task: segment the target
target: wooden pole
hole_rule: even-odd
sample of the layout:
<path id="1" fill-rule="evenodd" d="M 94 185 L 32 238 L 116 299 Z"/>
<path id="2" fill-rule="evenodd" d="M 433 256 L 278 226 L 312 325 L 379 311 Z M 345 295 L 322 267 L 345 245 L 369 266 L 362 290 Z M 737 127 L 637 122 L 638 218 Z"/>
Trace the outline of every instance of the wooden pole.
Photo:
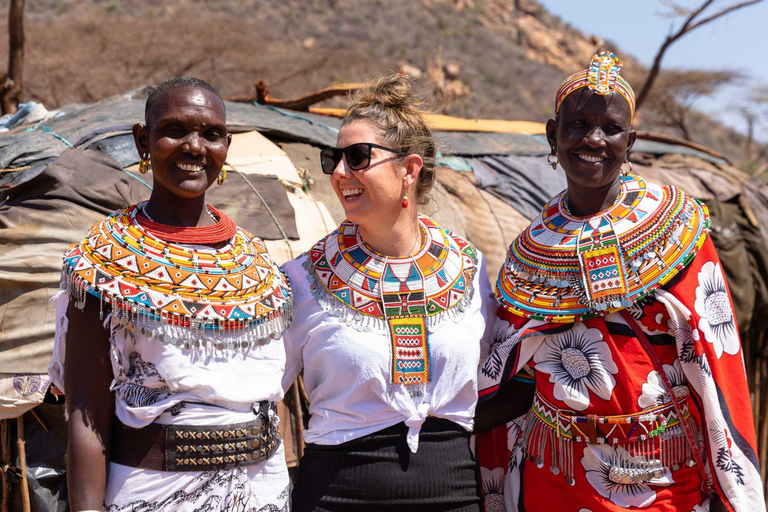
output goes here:
<path id="1" fill-rule="evenodd" d="M 0 502 L 0 512 L 9 512 L 10 488 L 7 478 L 7 471 L 10 466 L 11 459 L 10 452 L 10 439 L 8 421 L 4 419 L 0 421 L 0 478 L 2 478 L 2 498 Z"/>
<path id="2" fill-rule="evenodd" d="M 303 414 L 301 404 L 298 381 L 297 379 L 290 388 L 292 412 L 295 424 L 295 439 L 297 450 L 296 454 L 299 460 L 299 464 L 304 452 L 303 432 L 304 428 L 303 421 Z"/>
<path id="3" fill-rule="evenodd" d="M 0 96 L 0 104 L 3 114 L 15 113 L 17 111 L 19 96 L 23 87 L 22 77 L 23 71 L 24 44 L 25 38 L 24 34 L 23 19 L 24 0 L 11 0 L 9 8 L 9 60 L 8 71 L 3 84 L 0 84 L 1 91 Z"/>
<path id="4" fill-rule="evenodd" d="M 756 423 L 758 448 L 761 476 L 765 486 L 766 482 L 768 459 L 768 393 L 765 391 L 768 386 L 768 359 L 761 354 L 759 364 L 761 376 L 760 382 L 761 394 L 762 395 L 761 402 L 753 404 L 755 408 L 759 409 L 760 413 L 760 418 L 758 423 Z"/>
<path id="5" fill-rule="evenodd" d="M 21 488 L 22 508 L 23 512 L 31 512 L 30 498 L 27 477 L 26 458 L 24 434 L 24 425 L 23 414 L 17 418 L 17 438 L 19 461 L 21 476 Z"/>

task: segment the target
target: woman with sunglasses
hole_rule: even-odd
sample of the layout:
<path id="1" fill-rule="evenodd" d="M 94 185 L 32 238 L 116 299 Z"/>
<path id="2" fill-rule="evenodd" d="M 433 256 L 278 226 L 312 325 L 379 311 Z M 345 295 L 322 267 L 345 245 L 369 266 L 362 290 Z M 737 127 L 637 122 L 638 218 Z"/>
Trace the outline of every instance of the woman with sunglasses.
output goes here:
<path id="1" fill-rule="evenodd" d="M 337 230 L 318 242 L 308 253 L 284 265 L 295 293 L 294 324 L 285 334 L 287 364 L 283 384 L 286 389 L 303 368 L 311 416 L 305 435 L 306 445 L 292 499 L 293 511 L 420 510 L 481 511 L 477 467 L 470 452 L 469 441 L 477 395 L 476 375 L 480 357 L 488 351 L 486 326 L 496 309 L 481 254 L 470 243 L 417 212 L 417 204 L 424 203 L 435 176 L 435 142 L 404 76 L 393 75 L 365 85 L 357 94 L 344 119 L 335 148 L 323 149 L 320 160 L 348 217 Z"/>

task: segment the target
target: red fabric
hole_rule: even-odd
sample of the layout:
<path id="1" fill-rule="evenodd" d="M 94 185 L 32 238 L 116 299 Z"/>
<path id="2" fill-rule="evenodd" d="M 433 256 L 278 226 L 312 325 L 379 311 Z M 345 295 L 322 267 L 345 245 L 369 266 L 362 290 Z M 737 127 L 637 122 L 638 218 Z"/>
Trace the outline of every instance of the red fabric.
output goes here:
<path id="1" fill-rule="evenodd" d="M 730 298 L 713 245 L 708 239 L 684 272 L 653 297 L 640 301 L 627 310 L 650 341 L 674 388 L 685 386 L 689 391 L 688 405 L 693 423 L 706 439 L 704 452 L 715 487 L 730 511 L 765 510 L 757 466 L 756 441 L 743 360 Z M 559 409 L 581 415 L 609 416 L 640 413 L 666 392 L 655 373 L 654 365 L 627 321 L 618 313 L 565 325 L 523 319 L 501 308 L 494 331 L 500 333 L 493 346 L 504 371 L 490 372 L 495 378 L 480 380 L 481 398 L 490 396 L 526 364 L 535 370 L 537 393 Z M 683 465 L 651 481 L 619 485 L 609 465 L 594 454 L 610 455 L 616 446 L 572 442 L 574 486 L 569 486 L 562 474 L 552 474 L 552 447 L 547 444 L 542 462 L 525 456 L 520 444 L 525 426 L 521 418 L 501 430 L 478 436 L 478 455 L 484 482 L 495 471 L 506 471 L 505 497 L 506 510 L 592 512 L 625 510 L 636 507 L 656 511 L 703 511 L 707 500 L 696 466 Z M 483 487 L 493 503 L 499 501 L 487 484 Z M 499 460 L 509 455 L 508 462 Z"/>

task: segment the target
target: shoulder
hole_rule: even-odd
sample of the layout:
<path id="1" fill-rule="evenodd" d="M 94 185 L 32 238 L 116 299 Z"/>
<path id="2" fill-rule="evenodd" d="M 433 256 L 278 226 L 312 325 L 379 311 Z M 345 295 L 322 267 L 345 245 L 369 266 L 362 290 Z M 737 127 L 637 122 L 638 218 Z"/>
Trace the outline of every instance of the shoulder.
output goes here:
<path id="1" fill-rule="evenodd" d="M 309 257 L 308 253 L 304 253 L 299 256 L 285 263 L 280 267 L 284 274 L 286 274 L 291 281 L 293 286 L 293 281 L 302 276 L 306 275 L 307 272 L 305 268 L 306 263 Z"/>

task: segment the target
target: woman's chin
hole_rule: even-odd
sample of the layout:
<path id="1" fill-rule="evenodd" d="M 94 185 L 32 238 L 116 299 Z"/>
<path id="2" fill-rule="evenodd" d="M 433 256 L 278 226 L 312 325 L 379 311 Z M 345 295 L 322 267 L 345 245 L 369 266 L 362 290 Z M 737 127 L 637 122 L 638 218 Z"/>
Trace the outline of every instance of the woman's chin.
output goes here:
<path id="1" fill-rule="evenodd" d="M 600 189 L 615 182 L 619 176 L 619 169 L 614 172 L 601 166 L 575 166 L 570 170 L 565 173 L 570 181 L 577 183 L 585 188 Z"/>
<path id="2" fill-rule="evenodd" d="M 193 180 L 185 180 L 172 186 L 169 191 L 176 196 L 185 199 L 192 199 L 204 195 L 211 185 L 206 179 L 197 179 Z"/>
<path id="3" fill-rule="evenodd" d="M 342 202 L 342 206 L 344 210 L 346 218 L 351 221 L 359 224 L 362 221 L 367 217 L 369 217 L 370 209 L 358 199 L 352 202 L 346 201 Z"/>

